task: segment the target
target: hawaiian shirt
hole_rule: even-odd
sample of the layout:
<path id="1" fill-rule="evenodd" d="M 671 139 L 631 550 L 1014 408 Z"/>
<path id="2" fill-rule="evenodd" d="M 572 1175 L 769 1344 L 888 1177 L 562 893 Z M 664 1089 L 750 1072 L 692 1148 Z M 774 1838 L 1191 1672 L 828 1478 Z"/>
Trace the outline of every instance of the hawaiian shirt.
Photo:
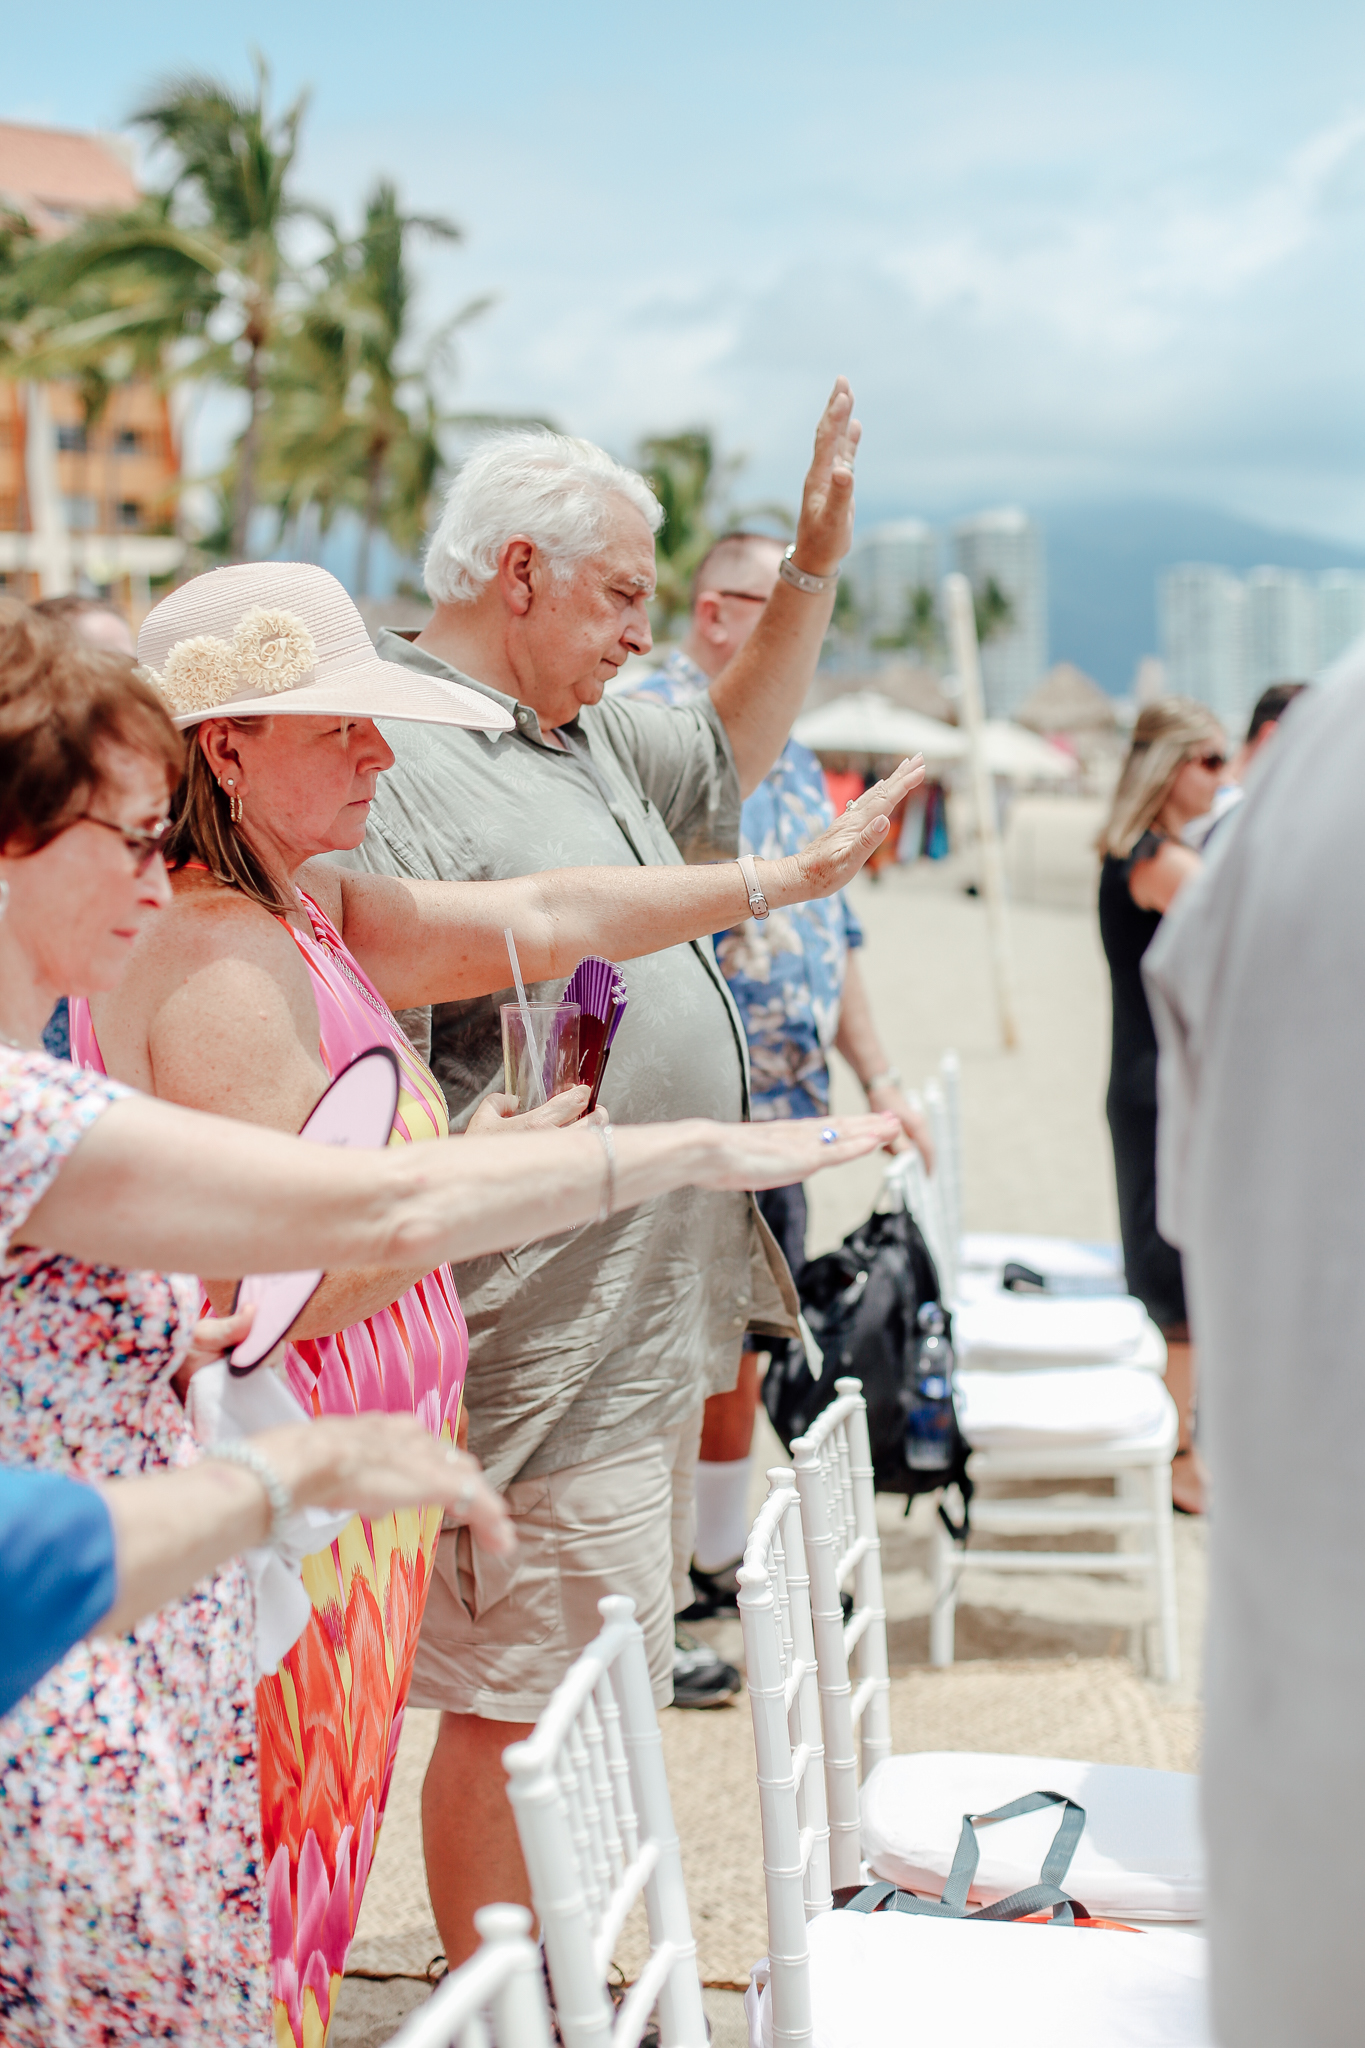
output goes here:
<path id="1" fill-rule="evenodd" d="M 773 911 L 765 921 L 750 920 L 715 937 L 716 957 L 744 1023 L 750 1054 L 753 1119 L 827 1116 L 829 1109 L 828 1051 L 837 1035 L 848 952 L 864 943 L 862 928 L 841 891 L 838 895 Z M 791 739 L 773 769 L 741 807 L 741 849 L 765 860 L 794 854 L 834 821 L 817 756 Z M 677 649 L 648 678 L 629 688 L 631 695 L 675 708 L 710 687 L 703 670 Z"/>

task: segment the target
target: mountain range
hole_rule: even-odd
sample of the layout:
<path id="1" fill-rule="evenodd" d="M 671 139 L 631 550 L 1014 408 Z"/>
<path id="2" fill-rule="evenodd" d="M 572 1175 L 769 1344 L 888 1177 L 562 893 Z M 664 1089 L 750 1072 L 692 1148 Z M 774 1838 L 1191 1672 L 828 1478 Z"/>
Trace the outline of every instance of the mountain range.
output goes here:
<path id="1" fill-rule="evenodd" d="M 1181 562 L 1214 563 L 1240 574 L 1269 563 L 1313 574 L 1331 568 L 1365 569 L 1365 551 L 1300 533 L 1279 531 L 1206 507 L 1179 502 L 1135 501 L 1051 507 L 1037 514 L 1045 532 L 1049 590 L 1050 659 L 1073 661 L 1115 695 L 1130 691 L 1137 660 L 1159 649 L 1155 589 L 1160 571 Z"/>
<path id="2" fill-rule="evenodd" d="M 1265 526 L 1204 505 L 1172 500 L 1069 501 L 1028 508 L 1045 534 L 1049 606 L 1049 660 L 1073 662 L 1115 696 L 1130 693 L 1138 660 L 1159 650 L 1156 598 L 1157 577 L 1163 569 L 1186 561 L 1218 564 L 1240 574 L 1267 563 L 1314 574 L 1329 568 L 1365 569 L 1365 551 L 1347 544 Z M 923 514 L 941 536 L 943 569 L 948 567 L 948 533 L 953 519 L 971 507 Z M 878 506 L 871 516 L 860 504 L 860 528 L 903 515 L 904 507 Z"/>

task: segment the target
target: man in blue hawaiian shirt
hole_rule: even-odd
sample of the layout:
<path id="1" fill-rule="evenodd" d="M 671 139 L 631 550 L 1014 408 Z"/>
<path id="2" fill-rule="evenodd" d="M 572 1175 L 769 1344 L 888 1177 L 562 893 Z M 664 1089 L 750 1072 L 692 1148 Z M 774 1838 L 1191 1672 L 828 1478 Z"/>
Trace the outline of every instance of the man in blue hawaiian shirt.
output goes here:
<path id="1" fill-rule="evenodd" d="M 828 1050 L 836 1047 L 860 1080 L 871 1107 L 899 1116 L 906 1144 L 915 1143 L 929 1156 L 928 1136 L 880 1042 L 856 956 L 864 932 L 842 893 L 748 921 L 715 937 L 716 955 L 744 1024 L 750 1057 L 753 1118 L 824 1117 L 829 1111 Z M 748 640 L 776 583 L 784 544 L 770 536 L 740 532 L 716 541 L 695 573 L 689 632 L 682 644 L 647 678 L 623 680 L 627 693 L 674 707 L 703 692 Z M 697 1598 L 684 1618 L 702 1618 L 735 1606 L 735 1576 L 747 1532 L 748 1463 L 759 1387 L 757 1339 L 746 1342 L 736 1388 L 707 1400 L 696 1479 L 697 1536 L 692 1576 Z M 743 803 L 741 849 L 764 859 L 791 855 L 833 820 L 820 763 L 810 750 L 791 738 L 768 776 Z M 797 1276 L 805 1260 L 806 1202 L 800 1185 L 761 1194 L 758 1203 Z"/>

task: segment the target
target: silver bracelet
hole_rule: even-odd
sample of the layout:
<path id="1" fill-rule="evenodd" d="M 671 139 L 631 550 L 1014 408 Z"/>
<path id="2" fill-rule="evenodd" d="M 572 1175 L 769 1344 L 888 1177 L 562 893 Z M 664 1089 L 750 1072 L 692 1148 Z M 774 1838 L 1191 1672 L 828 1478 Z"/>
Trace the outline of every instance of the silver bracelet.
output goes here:
<path id="1" fill-rule="evenodd" d="M 885 1085 L 902 1086 L 902 1076 L 898 1068 L 891 1066 L 865 1081 L 863 1085 L 865 1094 L 869 1094 L 875 1088 Z"/>
<path id="2" fill-rule="evenodd" d="M 613 1211 L 615 1199 L 615 1160 L 613 1126 L 609 1123 L 594 1126 L 603 1145 L 606 1167 L 603 1195 L 596 1220 L 599 1225 L 607 1221 Z"/>
<path id="3" fill-rule="evenodd" d="M 276 1469 L 264 1455 L 248 1441 L 239 1439 L 213 1446 L 208 1455 L 211 1459 L 235 1464 L 250 1472 L 258 1481 L 266 1494 L 271 1510 L 271 1521 L 266 1541 L 273 1542 L 295 1509 L 292 1493 Z"/>
<path id="4" fill-rule="evenodd" d="M 793 587 L 807 594 L 817 595 L 822 594 L 837 584 L 839 574 L 838 570 L 827 576 L 818 576 L 802 570 L 794 563 L 795 543 L 791 543 L 786 550 L 779 565 L 779 577 Z"/>

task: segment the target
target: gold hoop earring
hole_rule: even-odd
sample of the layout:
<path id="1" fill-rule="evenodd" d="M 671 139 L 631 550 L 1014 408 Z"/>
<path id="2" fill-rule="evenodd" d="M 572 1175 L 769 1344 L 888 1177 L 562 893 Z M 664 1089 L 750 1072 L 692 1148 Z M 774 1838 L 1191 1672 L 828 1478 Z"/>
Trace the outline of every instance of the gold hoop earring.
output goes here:
<path id="1" fill-rule="evenodd" d="M 241 822 L 243 815 L 243 803 L 239 794 L 235 793 L 235 783 L 230 779 L 224 784 L 220 783 L 220 788 L 234 792 L 229 798 L 229 819 L 231 824 L 236 825 Z"/>

